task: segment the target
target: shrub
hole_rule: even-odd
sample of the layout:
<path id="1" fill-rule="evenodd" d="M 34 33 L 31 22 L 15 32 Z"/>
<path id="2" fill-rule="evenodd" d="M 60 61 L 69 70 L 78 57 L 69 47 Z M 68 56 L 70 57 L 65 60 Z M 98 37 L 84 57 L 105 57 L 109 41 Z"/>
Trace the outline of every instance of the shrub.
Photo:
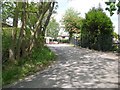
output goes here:
<path id="1" fill-rule="evenodd" d="M 11 33 L 13 28 L 3 28 L 2 31 L 2 61 L 3 63 L 7 61 L 9 56 L 9 48 L 11 44 L 11 36 L 12 34 Z"/>
<path id="2" fill-rule="evenodd" d="M 104 13 L 102 9 L 97 9 L 93 8 L 86 14 L 86 18 L 83 21 L 83 23 L 81 33 L 82 34 L 81 37 L 82 38 L 81 45 L 82 47 L 86 47 L 98 50 L 107 51 L 112 49 L 112 45 L 113 29 L 112 22 L 108 16 Z"/>
<path id="3" fill-rule="evenodd" d="M 63 43 L 69 43 L 69 40 L 68 39 L 64 39 L 59 42 Z"/>
<path id="4" fill-rule="evenodd" d="M 12 83 L 20 79 L 25 77 L 26 76 L 31 74 L 32 73 L 39 71 L 43 69 L 52 63 L 53 63 L 53 60 L 54 62 L 56 56 L 55 55 L 48 47 L 44 47 L 40 48 L 34 48 L 31 55 L 29 56 L 31 57 L 21 58 L 21 60 L 18 60 L 17 63 L 10 62 L 6 61 L 8 62 L 3 65 L 5 66 L 2 66 L 3 71 L 2 74 L 2 84 L 4 85 Z"/>

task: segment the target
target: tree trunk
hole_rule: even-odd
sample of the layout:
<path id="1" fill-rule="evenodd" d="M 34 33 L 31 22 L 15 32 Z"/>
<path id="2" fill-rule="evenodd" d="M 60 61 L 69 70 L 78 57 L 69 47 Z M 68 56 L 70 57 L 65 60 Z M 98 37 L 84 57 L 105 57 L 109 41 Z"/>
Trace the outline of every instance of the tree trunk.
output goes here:
<path id="1" fill-rule="evenodd" d="M 47 17 L 46 22 L 45 22 L 42 35 L 45 36 L 45 32 L 46 28 L 47 27 L 50 20 L 50 18 L 52 14 L 53 8 L 54 10 L 55 2 L 53 2 L 51 7 L 49 9 L 49 13 Z"/>
<path id="2" fill-rule="evenodd" d="M 73 33 L 71 32 L 69 32 L 69 41 L 71 44 L 71 41 Z"/>
<path id="3" fill-rule="evenodd" d="M 23 11 L 22 12 L 22 21 L 21 19 L 22 23 L 22 26 L 20 30 L 19 36 L 17 44 L 17 53 L 16 58 L 19 59 L 20 59 L 20 56 L 21 58 L 24 52 L 23 47 L 24 46 L 23 43 L 23 39 L 25 35 L 25 30 L 26 16 L 26 2 L 22 2 Z"/>
<path id="4" fill-rule="evenodd" d="M 45 13 L 47 12 L 51 4 L 51 2 L 47 2 L 49 3 L 46 3 L 46 5 L 44 4 L 40 4 L 43 6 L 40 6 L 44 9 L 40 11 L 42 11 L 40 14 L 38 21 L 36 23 L 34 31 L 34 34 L 31 39 L 29 47 L 29 48 L 28 52 L 29 50 L 29 54 L 34 46 L 35 44 L 35 47 L 37 43 L 38 44 L 37 42 L 36 44 L 38 37 L 41 31 L 42 23 Z"/>
<path id="5" fill-rule="evenodd" d="M 40 17 L 38 23 L 37 28 L 35 28 L 36 33 L 35 34 L 37 39 L 37 36 L 41 33 L 41 29 L 45 27 L 42 27 L 42 22 L 46 13 L 49 9 L 51 5 L 52 2 L 48 2 L 45 6 L 44 4 L 42 8 L 43 8 L 43 10 L 42 15 Z"/>
<path id="6" fill-rule="evenodd" d="M 16 50 L 15 51 L 16 45 L 16 37 L 17 33 L 18 19 L 18 2 L 16 2 L 16 6 L 13 20 L 13 27 L 14 27 L 12 31 L 12 41 L 11 46 L 9 50 L 9 60 L 15 60 L 15 56 Z"/>

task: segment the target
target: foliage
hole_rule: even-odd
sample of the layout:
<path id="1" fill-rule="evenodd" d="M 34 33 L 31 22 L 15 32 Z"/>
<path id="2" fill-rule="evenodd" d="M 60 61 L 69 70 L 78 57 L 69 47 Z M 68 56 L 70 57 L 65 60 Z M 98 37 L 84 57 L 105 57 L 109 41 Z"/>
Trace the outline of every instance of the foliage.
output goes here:
<path id="1" fill-rule="evenodd" d="M 6 19 L 10 18 L 8 17 L 13 17 L 14 7 L 15 9 L 14 4 L 15 3 L 9 2 L 5 2 L 3 3 L 2 4 L 2 21 L 6 22 Z"/>
<path id="2" fill-rule="evenodd" d="M 113 15 L 115 10 L 116 10 L 115 2 L 104 2 L 108 5 L 110 6 L 105 9 L 108 10 L 110 12 L 110 16 L 112 16 Z"/>
<path id="3" fill-rule="evenodd" d="M 28 0 L 25 2 L 4 2 L 7 0 L 4 0 L 2 3 L 2 13 L 3 19 L 1 20 L 7 22 L 5 21 L 9 18 L 13 19 L 13 27 L 11 28 L 2 27 L 2 38 L 3 36 L 2 43 L 2 55 L 3 63 L 2 61 L 3 67 L 3 84 L 7 84 L 12 82 L 13 81 L 25 76 L 31 73 L 31 72 L 35 72 L 44 66 L 47 66 L 51 60 L 53 60 L 55 56 L 48 48 L 44 47 L 44 37 L 46 28 L 49 23 L 51 16 L 55 11 L 57 6 L 57 2 L 42 2 L 36 3 L 32 2 L 28 2 Z M 18 21 L 22 22 L 20 28 L 18 28 Z"/>
<path id="4" fill-rule="evenodd" d="M 25 1 L 27 2 L 4 2 L 6 1 L 2 2 L 2 11 L 3 21 L 5 21 L 9 18 L 13 19 L 13 26 L 14 28 L 10 31 L 10 35 L 6 36 L 4 35 L 7 32 L 3 33 L 3 34 L 3 38 L 5 36 L 4 40 L 6 37 L 6 43 L 3 44 L 7 51 L 4 52 L 4 49 L 2 53 L 6 55 L 6 59 L 13 61 L 18 60 L 23 57 L 27 57 L 31 52 L 33 48 L 38 46 L 39 47 L 39 43 L 41 43 L 40 45 L 42 46 L 44 45 L 44 41 L 45 31 L 48 24 L 51 16 L 54 12 L 52 11 L 55 11 L 57 6 L 55 5 L 58 3 L 54 2 L 43 2 L 37 3 L 31 2 Z M 21 23 L 21 26 L 19 30 L 17 29 L 18 27 L 18 21 L 22 22 Z M 8 43 L 9 45 L 9 46 L 7 45 Z"/>
<path id="5" fill-rule="evenodd" d="M 86 14 L 86 18 L 83 20 L 83 24 L 81 34 L 81 46 L 83 47 L 87 47 L 95 49 L 104 51 L 109 50 L 113 49 L 112 48 L 112 44 L 113 28 L 112 23 L 110 19 L 102 10 L 98 8 L 98 9 L 93 8 Z"/>
<path id="6" fill-rule="evenodd" d="M 115 32 L 113 32 L 113 37 L 116 39 L 118 39 L 118 34 Z"/>
<path id="7" fill-rule="evenodd" d="M 82 17 L 79 16 L 79 13 L 72 8 L 70 8 L 67 10 L 66 11 L 63 17 L 63 21 L 62 21 L 65 26 L 65 30 L 67 30 L 69 32 L 70 38 L 72 37 L 73 33 L 79 33 L 81 28 L 82 21 Z"/>
<path id="8" fill-rule="evenodd" d="M 4 62 L 8 60 L 9 54 L 9 49 L 11 42 L 11 34 L 10 34 L 12 30 L 12 28 L 7 28 L 6 30 L 6 28 L 1 31 L 3 31 L 2 34 L 2 62 Z"/>
<path id="9" fill-rule="evenodd" d="M 106 7 L 106 11 L 107 9 L 109 11 L 111 16 L 114 14 L 114 11 L 117 11 L 117 14 L 120 14 L 120 0 L 118 0 L 118 3 L 116 3 L 116 0 L 113 2 L 105 2 L 107 6 L 108 4 L 108 7 Z M 118 52 L 120 52 L 120 44 L 119 42 L 118 48 Z M 120 43 L 120 38 L 118 38 L 119 40 Z M 111 13 L 112 13 L 112 14 L 111 15 Z"/>
<path id="10" fill-rule="evenodd" d="M 113 12 L 117 10 L 118 15 L 120 12 L 120 0 L 118 0 L 118 3 L 115 2 L 117 1 L 111 2 L 105 2 L 106 5 L 108 5 L 108 7 L 106 7 L 106 11 L 107 9 L 110 13 L 110 17 L 111 16 L 115 13 Z"/>
<path id="11" fill-rule="evenodd" d="M 22 58 L 21 60 L 14 62 L 16 63 L 10 62 L 8 62 L 3 65 L 3 71 L 2 75 L 3 81 L 2 80 L 3 84 L 4 85 L 15 82 L 15 81 L 23 78 L 28 75 L 36 72 L 40 70 L 41 70 L 49 65 L 54 61 L 56 56 L 55 55 L 52 51 L 51 53 L 51 50 L 46 47 L 41 47 L 43 48 L 37 48 L 33 49 L 32 54 L 28 57 L 30 58 Z"/>
<path id="12" fill-rule="evenodd" d="M 50 37 L 57 38 L 59 30 L 60 29 L 59 25 L 60 24 L 56 21 L 57 20 L 52 17 L 47 27 L 46 34 L 46 36 Z"/>
<path id="13" fill-rule="evenodd" d="M 67 39 L 63 39 L 59 41 L 62 43 L 69 43 L 69 40 Z"/>

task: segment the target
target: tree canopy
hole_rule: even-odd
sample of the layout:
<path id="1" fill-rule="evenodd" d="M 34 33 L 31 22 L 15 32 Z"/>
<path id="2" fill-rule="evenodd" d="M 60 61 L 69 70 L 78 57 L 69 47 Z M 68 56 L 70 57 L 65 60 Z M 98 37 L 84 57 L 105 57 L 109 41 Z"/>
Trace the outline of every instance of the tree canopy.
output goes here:
<path id="1" fill-rule="evenodd" d="M 66 10 L 65 14 L 63 16 L 62 22 L 64 26 L 65 24 L 65 30 L 67 30 L 69 32 L 70 38 L 72 37 L 73 33 L 79 33 L 81 28 L 82 22 L 82 17 L 78 16 L 80 15 L 80 13 L 76 11 L 72 8 L 68 8 L 70 9 Z"/>
<path id="2" fill-rule="evenodd" d="M 12 36 L 9 38 L 11 42 L 7 49 L 6 50 L 3 54 L 3 58 L 5 53 L 9 53 L 9 57 L 8 55 L 9 60 L 18 60 L 22 57 L 25 57 L 31 54 L 33 48 L 41 47 L 44 46 L 44 42 L 45 32 L 48 25 L 51 17 L 55 12 L 57 8 L 57 2 L 37 2 L 39 3 L 33 2 L 28 2 L 28 0 L 25 1 L 27 2 L 7 2 L 4 0 L 2 3 L 2 17 L 3 15 L 2 21 L 5 22 L 6 22 L 7 19 L 11 18 L 13 21 L 13 27 L 10 35 Z M 21 22 L 21 25 L 19 29 L 18 28 L 18 22 Z M 4 33 L 3 36 L 4 38 Z"/>
<path id="3" fill-rule="evenodd" d="M 119 14 L 120 12 L 120 0 L 118 0 L 117 4 L 116 1 L 117 0 L 111 0 L 113 1 L 105 2 L 106 5 L 108 5 L 108 7 L 106 7 L 106 11 L 107 9 L 110 13 L 110 17 L 111 16 L 115 13 L 113 12 L 117 10 L 117 14 Z"/>
<path id="4" fill-rule="evenodd" d="M 59 23 L 56 21 L 57 20 L 52 17 L 47 27 L 46 34 L 46 36 L 53 37 L 53 38 L 57 38 L 59 32 L 60 26 L 59 28 Z"/>
<path id="5" fill-rule="evenodd" d="M 111 19 L 102 11 L 104 10 L 93 8 L 86 14 L 84 21 L 83 19 L 83 24 L 81 33 L 82 37 L 81 46 L 86 47 L 92 48 L 94 49 L 106 51 L 106 50 L 110 50 L 112 47 L 112 41 L 113 29 L 113 25 Z"/>

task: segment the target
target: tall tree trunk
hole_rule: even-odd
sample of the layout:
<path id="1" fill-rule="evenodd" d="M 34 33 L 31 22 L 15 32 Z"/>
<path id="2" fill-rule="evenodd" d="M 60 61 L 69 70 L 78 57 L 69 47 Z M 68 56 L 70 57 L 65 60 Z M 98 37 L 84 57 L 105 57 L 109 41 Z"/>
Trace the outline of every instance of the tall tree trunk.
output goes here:
<path id="1" fill-rule="evenodd" d="M 37 28 L 35 28 L 35 30 L 36 32 L 35 31 L 36 39 L 41 32 L 42 27 L 43 29 L 42 24 L 42 22 L 46 13 L 49 9 L 51 7 L 51 3 L 53 2 L 50 2 L 43 4 L 43 5 L 42 9 L 43 7 L 42 13 L 37 23 L 38 23 Z M 46 5 L 45 6 L 45 4 L 46 4 Z"/>
<path id="2" fill-rule="evenodd" d="M 42 35 L 45 36 L 45 31 L 47 27 L 50 20 L 50 18 L 52 14 L 55 4 L 55 2 L 53 2 L 51 7 L 49 9 L 49 13 L 47 17 L 46 22 L 45 22 Z"/>
<path id="3" fill-rule="evenodd" d="M 9 60 L 15 60 L 15 56 L 16 50 L 15 52 L 16 44 L 16 37 L 17 33 L 18 19 L 18 2 L 15 2 L 16 6 L 14 14 L 13 23 L 13 27 L 14 27 L 12 31 L 12 41 L 11 46 L 9 50 Z"/>
<path id="4" fill-rule="evenodd" d="M 42 32 L 41 33 L 42 38 L 43 36 L 42 40 L 43 38 L 43 42 L 42 42 L 44 46 L 45 40 L 44 36 L 45 38 L 45 32 L 47 27 L 50 20 L 51 15 L 52 15 L 55 4 L 55 2 L 52 2 L 51 5 L 50 9 L 49 7 L 49 12 L 44 25 L 43 28 Z"/>
<path id="5" fill-rule="evenodd" d="M 22 23 L 22 26 L 20 30 L 19 36 L 17 44 L 17 57 L 15 58 L 20 59 L 21 55 L 23 55 L 23 49 L 22 44 L 24 47 L 23 43 L 23 39 L 25 35 L 25 30 L 26 16 L 26 2 L 22 2 L 23 11 L 22 12 L 22 21 L 21 19 Z"/>
<path id="6" fill-rule="evenodd" d="M 39 35 L 41 31 L 42 23 L 42 22 L 44 18 L 45 13 L 48 11 L 51 4 L 51 2 L 46 2 L 48 3 L 41 4 L 39 5 L 43 5 L 41 7 L 42 9 L 40 13 L 39 11 L 40 15 L 38 21 L 36 23 L 33 36 L 32 37 L 30 42 L 29 51 L 28 49 L 29 53 L 30 53 L 33 47 L 37 45 L 39 43 L 36 43 Z M 42 1 L 41 3 L 43 3 Z"/>

